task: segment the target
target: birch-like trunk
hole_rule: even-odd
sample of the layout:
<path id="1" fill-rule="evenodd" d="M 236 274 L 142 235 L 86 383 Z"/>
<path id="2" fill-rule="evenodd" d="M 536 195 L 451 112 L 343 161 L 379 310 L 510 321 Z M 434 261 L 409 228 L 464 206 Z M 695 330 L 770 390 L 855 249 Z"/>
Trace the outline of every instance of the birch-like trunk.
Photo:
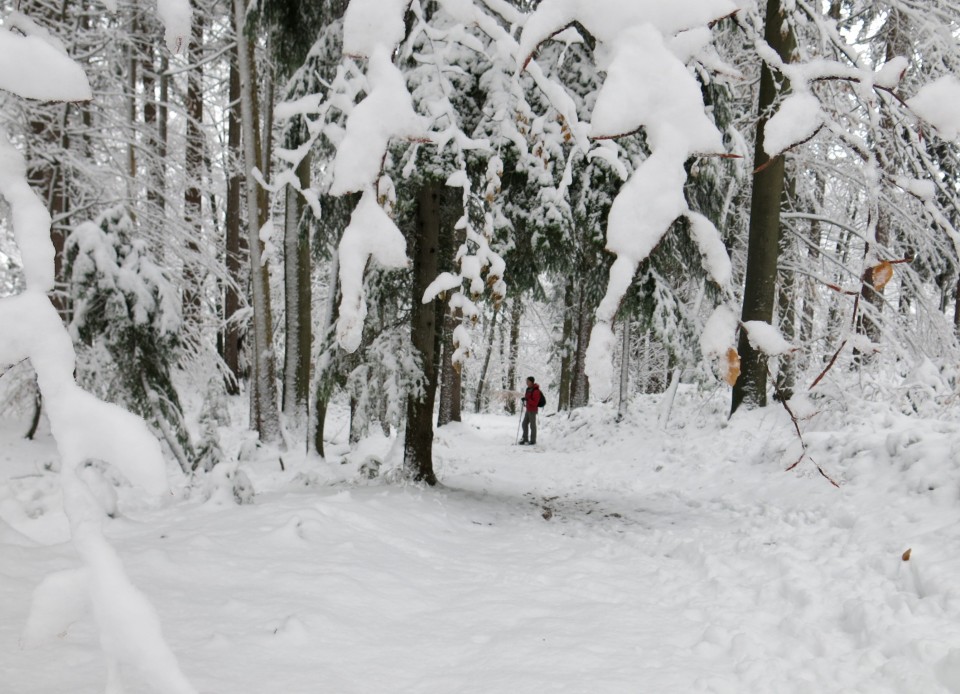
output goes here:
<path id="1" fill-rule="evenodd" d="M 269 291 L 269 270 L 262 258 L 262 243 L 258 234 L 266 219 L 266 210 L 259 187 L 251 171 L 259 166 L 258 125 L 255 68 L 252 42 L 245 34 L 245 5 L 238 0 L 234 0 L 233 8 L 238 50 L 238 66 L 240 81 L 242 134 L 245 167 L 245 184 L 247 208 L 247 234 L 251 273 L 251 287 L 253 298 L 253 339 L 251 360 L 253 375 L 251 393 L 251 408 L 253 423 L 262 442 L 277 444 L 282 443 L 277 397 L 275 357 L 272 342 L 272 320 Z"/>
<path id="2" fill-rule="evenodd" d="M 479 378 L 476 393 L 474 405 L 474 411 L 478 413 L 482 410 L 484 392 L 486 385 L 486 380 L 494 345 L 497 323 L 497 318 L 499 314 L 499 307 L 495 307 L 492 316 L 488 325 L 488 331 L 485 349 L 486 351 Z"/>

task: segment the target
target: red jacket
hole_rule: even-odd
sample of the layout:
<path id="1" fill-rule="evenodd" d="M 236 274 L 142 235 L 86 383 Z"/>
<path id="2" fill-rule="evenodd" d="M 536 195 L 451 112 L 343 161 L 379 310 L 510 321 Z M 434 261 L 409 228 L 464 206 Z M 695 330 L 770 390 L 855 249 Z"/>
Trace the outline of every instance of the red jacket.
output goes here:
<path id="1" fill-rule="evenodd" d="M 533 386 L 527 388 L 522 399 L 525 405 L 526 412 L 537 412 L 539 407 L 540 397 L 540 392 L 539 385 L 535 383 Z"/>

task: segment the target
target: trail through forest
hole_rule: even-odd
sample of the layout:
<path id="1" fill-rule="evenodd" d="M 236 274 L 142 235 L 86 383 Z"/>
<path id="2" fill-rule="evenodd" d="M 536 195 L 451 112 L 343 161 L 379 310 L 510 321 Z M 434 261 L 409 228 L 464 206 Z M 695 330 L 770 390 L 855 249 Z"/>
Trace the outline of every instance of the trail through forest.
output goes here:
<path id="1" fill-rule="evenodd" d="M 616 424 L 613 411 L 598 407 L 543 418 L 537 448 L 514 446 L 515 417 L 478 415 L 439 430 L 436 449 L 442 486 L 437 490 L 362 477 L 360 467 L 380 458 L 389 481 L 393 441 L 368 439 L 338 461 L 286 459 L 285 472 L 269 459 L 244 465 L 256 493 L 253 504 L 239 505 L 214 493 L 210 499 L 184 483 L 162 507 L 148 506 L 130 487 L 120 487 L 120 513 L 105 526 L 133 581 L 153 602 L 184 671 L 200 692 L 758 692 L 960 692 L 960 608 L 955 581 L 960 532 L 957 496 L 957 424 L 916 419 L 908 430 L 892 415 L 865 419 L 841 436 L 815 420 L 805 432 L 820 464 L 840 482 L 837 490 L 808 463 L 783 472 L 792 445 L 790 421 L 777 409 L 739 416 L 727 425 L 720 402 L 682 394 L 665 431 L 657 425 L 658 398 L 638 402 L 628 421 Z M 103 667 L 91 614 L 83 615 L 59 636 L 28 650 L 17 645 L 28 616 L 31 591 L 48 574 L 77 564 L 59 507 L 56 474 L 43 471 L 50 447 L 11 440 L 0 448 L 0 529 L 0 691 L 45 693 L 103 691 Z M 153 691 L 136 673 L 128 673 L 129 692 Z M 917 466 L 929 466 L 921 483 L 910 482 Z"/>

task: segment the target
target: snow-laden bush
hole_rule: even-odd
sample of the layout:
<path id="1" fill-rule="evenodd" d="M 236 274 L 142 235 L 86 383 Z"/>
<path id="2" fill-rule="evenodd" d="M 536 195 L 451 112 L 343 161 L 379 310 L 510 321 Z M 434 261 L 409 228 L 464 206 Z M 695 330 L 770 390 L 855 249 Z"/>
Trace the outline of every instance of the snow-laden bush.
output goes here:
<path id="1" fill-rule="evenodd" d="M 101 397 L 129 408 L 157 427 L 185 470 L 195 464 L 193 445 L 184 423 L 180 401 L 171 380 L 170 367 L 180 343 L 179 330 L 181 324 L 179 295 L 167 272 L 150 258 L 145 241 L 133 237 L 134 224 L 125 208 L 116 207 L 104 212 L 96 221 L 79 224 L 67 239 L 65 251 L 71 296 L 74 300 L 74 312 L 70 327 L 73 338 L 81 343 L 80 379 L 98 383 Z"/>

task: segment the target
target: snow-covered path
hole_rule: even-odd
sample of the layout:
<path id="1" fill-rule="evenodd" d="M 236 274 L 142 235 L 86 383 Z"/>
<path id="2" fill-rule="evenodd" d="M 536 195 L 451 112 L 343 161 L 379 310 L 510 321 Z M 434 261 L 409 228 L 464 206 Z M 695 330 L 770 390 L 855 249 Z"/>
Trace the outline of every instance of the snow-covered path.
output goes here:
<path id="1" fill-rule="evenodd" d="M 680 410 L 666 432 L 658 430 L 654 402 L 639 403 L 631 424 L 614 425 L 611 414 L 599 408 L 543 419 L 538 449 L 511 446 L 517 420 L 494 416 L 472 417 L 438 432 L 437 463 L 442 489 L 341 481 L 302 462 L 281 475 L 264 463 L 248 470 L 258 492 L 255 504 L 240 507 L 179 500 L 153 510 L 133 504 L 106 527 L 133 580 L 151 599 L 186 673 L 201 693 L 410 692 L 435 693 L 544 692 L 819 692 L 910 693 L 960 692 L 960 604 L 956 587 L 960 538 L 956 478 L 945 472 L 931 479 L 953 486 L 951 495 L 914 492 L 897 466 L 916 445 L 951 459 L 957 429 L 937 422 L 900 445 L 883 431 L 810 436 L 819 461 L 843 482 L 839 491 L 807 466 L 785 475 L 780 456 L 791 443 L 789 423 L 775 410 L 741 417 L 729 424 L 701 406 Z M 0 540 L 0 693 L 103 692 L 103 667 L 89 615 L 47 645 L 21 651 L 16 642 L 28 615 L 30 590 L 47 574 L 75 563 L 69 545 L 14 544 L 10 530 Z M 52 540 L 60 531 L 51 481 L 39 475 L 0 484 L 0 517 L 27 535 Z M 130 672 L 128 692 L 150 692 L 149 686 Z M 333 471 L 353 475 L 353 463 Z"/>

